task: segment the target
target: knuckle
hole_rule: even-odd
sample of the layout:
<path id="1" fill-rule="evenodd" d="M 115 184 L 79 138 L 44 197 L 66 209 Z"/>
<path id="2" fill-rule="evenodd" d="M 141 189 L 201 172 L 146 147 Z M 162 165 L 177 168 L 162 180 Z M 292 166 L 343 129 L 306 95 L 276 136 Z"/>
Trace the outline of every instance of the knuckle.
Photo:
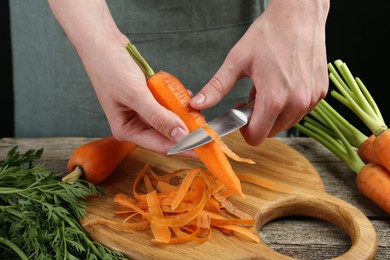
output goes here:
<path id="1" fill-rule="evenodd" d="M 208 82 L 208 86 L 209 91 L 214 92 L 212 93 L 216 96 L 220 96 L 221 97 L 225 95 L 225 89 L 221 81 L 215 76 Z"/>
<path id="2" fill-rule="evenodd" d="M 152 126 L 152 127 L 161 132 L 167 134 L 165 130 L 167 130 L 167 123 L 168 121 L 164 115 L 165 114 L 159 113 L 152 113 L 150 118 L 149 121 L 149 122 Z"/>
<path id="3" fill-rule="evenodd" d="M 116 125 L 115 125 L 111 127 L 111 130 L 113 137 L 119 141 L 123 141 L 125 140 L 124 138 L 124 134 L 122 128 Z"/>

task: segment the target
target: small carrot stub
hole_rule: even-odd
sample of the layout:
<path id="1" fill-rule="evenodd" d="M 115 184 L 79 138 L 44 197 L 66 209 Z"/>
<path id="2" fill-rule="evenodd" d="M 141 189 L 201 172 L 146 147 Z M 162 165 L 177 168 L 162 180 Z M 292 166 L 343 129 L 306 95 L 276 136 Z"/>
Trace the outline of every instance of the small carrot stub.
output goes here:
<path id="1" fill-rule="evenodd" d="M 255 221 L 252 216 L 238 208 L 230 199 L 231 192 L 227 192 L 226 186 L 220 184 L 219 180 L 208 171 L 200 168 L 179 170 L 165 175 L 157 175 L 148 164 L 139 172 L 133 184 L 131 196 L 120 193 L 115 196 L 114 200 L 118 207 L 117 215 L 124 219 L 122 223 L 111 220 L 98 220 L 94 219 L 84 222 L 83 226 L 103 225 L 118 230 L 123 226 L 123 231 L 151 230 L 153 235 L 152 242 L 163 244 L 174 244 L 190 242 L 203 243 L 211 238 L 211 229 L 215 228 L 226 234 L 236 233 L 248 240 L 259 243 L 260 239 L 254 228 Z M 262 180 L 256 181 L 254 174 L 251 178 L 251 183 L 262 183 Z M 152 184 L 152 190 L 148 191 L 146 182 Z M 169 188 L 159 190 L 161 186 Z M 146 177 L 149 181 L 145 182 Z M 161 185 L 164 181 L 165 185 Z"/>
<path id="2" fill-rule="evenodd" d="M 110 176 L 115 169 L 128 153 L 130 153 L 136 146 L 135 144 L 128 142 L 116 140 L 113 136 L 110 136 L 98 139 L 80 146 L 73 151 L 68 161 L 67 168 L 69 174 L 62 180 L 77 179 L 84 175 L 83 178 L 88 181 L 94 184 L 98 184 Z"/>
<path id="3" fill-rule="evenodd" d="M 183 121 L 191 132 L 201 127 L 207 126 L 205 118 L 200 111 L 192 108 L 189 104 L 191 97 L 187 90 L 184 86 L 176 77 L 169 73 L 164 71 L 159 71 L 147 79 L 147 84 L 156 99 L 159 103 L 179 116 Z M 214 142 L 209 143 L 194 149 L 194 150 L 207 169 L 231 190 L 237 194 L 244 197 L 241 188 L 241 184 L 225 154 L 220 143 Z"/>
<path id="4" fill-rule="evenodd" d="M 361 192 L 368 198 L 380 207 L 385 211 L 390 214 L 390 197 L 386 195 L 390 193 L 390 172 L 380 165 L 372 163 L 368 163 L 360 170 L 357 176 L 356 181 L 358 187 Z"/>

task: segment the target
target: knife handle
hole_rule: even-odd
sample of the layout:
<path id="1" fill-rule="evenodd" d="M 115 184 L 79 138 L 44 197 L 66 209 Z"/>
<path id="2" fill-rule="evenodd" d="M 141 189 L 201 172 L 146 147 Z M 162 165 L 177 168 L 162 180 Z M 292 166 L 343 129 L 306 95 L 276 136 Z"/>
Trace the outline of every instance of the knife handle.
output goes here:
<path id="1" fill-rule="evenodd" d="M 237 109 L 238 110 L 244 114 L 247 118 L 248 122 L 252 114 L 254 108 L 255 102 L 255 100 L 253 100 L 250 102 L 245 106 L 241 108 Z"/>

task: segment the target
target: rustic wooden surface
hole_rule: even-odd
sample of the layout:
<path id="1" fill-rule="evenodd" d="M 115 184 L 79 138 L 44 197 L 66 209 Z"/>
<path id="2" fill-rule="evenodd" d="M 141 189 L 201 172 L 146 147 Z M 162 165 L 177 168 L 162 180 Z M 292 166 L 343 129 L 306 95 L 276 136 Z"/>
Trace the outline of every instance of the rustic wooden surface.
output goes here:
<path id="1" fill-rule="evenodd" d="M 324 221 L 305 217 L 287 217 L 274 220 L 262 227 L 259 233 L 262 240 L 271 248 L 287 256 L 302 259 L 325 259 L 334 258 L 346 252 L 351 246 L 350 238 L 344 231 L 334 225 Z M 360 194 L 356 187 L 354 173 L 347 168 L 343 163 L 314 140 L 303 138 L 277 138 L 290 146 L 307 158 L 319 173 L 324 184 L 327 193 L 351 204 L 365 214 L 375 228 L 378 238 L 377 259 L 390 259 L 390 217 L 380 209 Z M 80 145 L 92 139 L 85 138 L 53 138 L 31 139 L 17 139 L 5 138 L 0 140 L 0 159 L 4 157 L 6 152 L 14 145 L 18 145 L 20 150 L 34 149 L 43 147 L 45 151 L 43 155 L 42 160 L 48 168 L 60 172 L 65 172 L 67 159 L 73 150 Z"/>

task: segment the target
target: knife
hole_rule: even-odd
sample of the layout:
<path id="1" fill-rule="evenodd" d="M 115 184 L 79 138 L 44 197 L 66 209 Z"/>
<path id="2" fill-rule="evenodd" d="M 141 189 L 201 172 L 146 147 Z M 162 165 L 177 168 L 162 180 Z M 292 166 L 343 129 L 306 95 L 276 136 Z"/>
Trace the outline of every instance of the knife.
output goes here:
<path id="1" fill-rule="evenodd" d="M 214 129 L 217 133 L 221 137 L 233 132 L 238 129 L 244 126 L 248 123 L 253 111 L 254 105 L 254 100 L 242 108 L 232 109 L 218 117 L 208 123 L 209 126 Z M 212 139 L 206 131 L 202 128 L 198 128 L 186 136 L 171 149 L 166 155 L 171 155 L 187 151 L 208 143 L 212 141 Z"/>

